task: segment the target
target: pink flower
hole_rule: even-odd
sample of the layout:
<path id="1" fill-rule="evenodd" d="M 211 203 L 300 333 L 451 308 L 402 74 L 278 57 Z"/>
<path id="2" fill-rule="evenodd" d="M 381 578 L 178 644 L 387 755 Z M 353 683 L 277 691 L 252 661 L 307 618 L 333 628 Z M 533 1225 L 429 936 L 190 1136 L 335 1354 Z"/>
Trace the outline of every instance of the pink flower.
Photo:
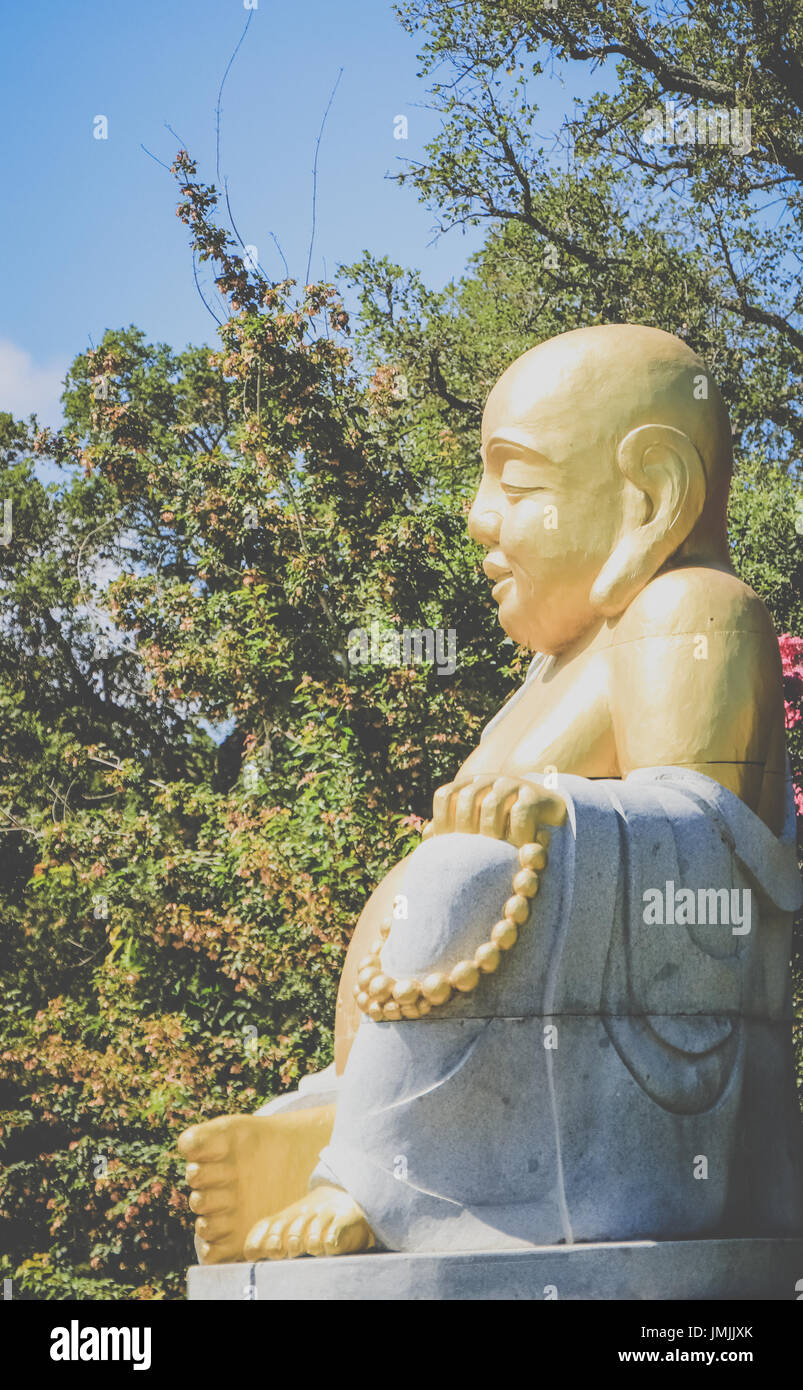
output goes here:
<path id="1" fill-rule="evenodd" d="M 790 732 L 803 722 L 803 638 L 797 637 L 789 633 L 784 633 L 779 638 L 779 647 L 781 652 L 784 688 L 785 728 Z M 803 818 L 803 787 L 796 782 L 794 789 L 796 809 L 799 817 Z"/>
<path id="2" fill-rule="evenodd" d="M 803 680 L 803 639 L 788 633 L 783 633 L 778 639 L 781 653 L 784 677 L 795 676 Z"/>

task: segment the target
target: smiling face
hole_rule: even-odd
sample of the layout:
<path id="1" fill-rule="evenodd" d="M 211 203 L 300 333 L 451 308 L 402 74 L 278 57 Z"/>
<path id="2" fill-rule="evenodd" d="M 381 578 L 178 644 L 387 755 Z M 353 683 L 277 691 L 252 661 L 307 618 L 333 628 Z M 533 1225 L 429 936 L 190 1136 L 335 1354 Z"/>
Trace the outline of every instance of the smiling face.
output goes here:
<path id="1" fill-rule="evenodd" d="M 599 396 L 576 354 L 567 354 L 561 340 L 554 340 L 520 357 L 502 377 L 489 397 L 483 420 L 483 477 L 469 517 L 469 533 L 488 550 L 483 568 L 493 582 L 501 625 L 515 641 L 539 652 L 558 653 L 602 621 L 588 598 L 593 584 L 616 542 L 634 504 L 615 459 L 615 437 L 599 426 Z"/>
<path id="2" fill-rule="evenodd" d="M 526 352 L 506 370 L 491 392 L 482 419 L 483 478 L 469 517 L 469 531 L 489 551 L 483 567 L 493 582 L 501 624 L 514 640 L 536 651 L 557 654 L 600 627 L 606 614 L 614 617 L 668 560 L 728 564 L 726 509 L 732 462 L 731 431 L 725 404 L 703 361 L 680 338 L 646 325 L 610 324 L 569 331 Z"/>

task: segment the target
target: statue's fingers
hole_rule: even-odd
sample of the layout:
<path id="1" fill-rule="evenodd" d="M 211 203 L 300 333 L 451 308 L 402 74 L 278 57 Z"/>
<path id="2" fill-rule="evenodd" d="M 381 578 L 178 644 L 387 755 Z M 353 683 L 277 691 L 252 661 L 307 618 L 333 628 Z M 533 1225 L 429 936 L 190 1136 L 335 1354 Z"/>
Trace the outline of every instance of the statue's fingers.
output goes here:
<path id="1" fill-rule="evenodd" d="M 480 833 L 498 839 L 504 839 L 508 810 L 517 790 L 517 784 L 513 779 L 497 778 L 483 799 L 480 811 Z"/>
<path id="2" fill-rule="evenodd" d="M 475 778 L 457 792 L 455 798 L 454 827 L 455 831 L 466 833 L 476 833 L 478 828 L 479 810 L 484 796 L 490 788 L 494 779 L 488 776 Z"/>
<path id="3" fill-rule="evenodd" d="M 510 810 L 509 833 L 510 842 L 517 847 L 521 846 L 534 840 L 538 824 L 537 804 L 530 799 L 524 796 L 520 792 Z"/>
<path id="4" fill-rule="evenodd" d="M 471 833 L 475 830 L 476 792 L 473 783 L 463 786 L 456 794 L 454 800 L 454 830 L 464 833 Z"/>
<path id="5" fill-rule="evenodd" d="M 526 796 L 520 791 L 510 811 L 510 839 L 513 844 L 518 847 L 531 842 L 535 839 L 539 823 L 539 803 Z"/>
<path id="6" fill-rule="evenodd" d="M 539 824 L 556 827 L 562 825 L 566 819 L 567 813 L 565 800 L 559 793 L 538 785 L 522 783 L 520 790 L 522 805 L 533 806 L 536 810 Z"/>
<path id="7" fill-rule="evenodd" d="M 433 815 L 432 822 L 435 834 L 449 833 L 452 829 L 452 801 L 455 788 L 455 783 L 448 783 L 436 790 L 433 797 Z"/>

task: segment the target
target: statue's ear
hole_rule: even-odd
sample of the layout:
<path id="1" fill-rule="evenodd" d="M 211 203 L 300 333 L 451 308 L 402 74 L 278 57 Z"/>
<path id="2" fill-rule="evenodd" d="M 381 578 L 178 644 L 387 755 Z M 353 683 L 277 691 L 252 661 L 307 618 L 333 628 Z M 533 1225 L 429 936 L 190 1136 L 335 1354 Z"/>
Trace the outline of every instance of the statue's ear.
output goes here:
<path id="1" fill-rule="evenodd" d="M 621 612 L 690 534 L 703 509 L 706 493 L 705 471 L 698 451 L 685 433 L 670 426 L 648 425 L 634 429 L 621 441 L 617 453 L 617 461 L 621 471 L 641 496 L 612 553 L 600 572 L 591 590 L 591 603 L 601 613 L 610 618 Z M 638 510 L 643 519 L 635 518 Z"/>

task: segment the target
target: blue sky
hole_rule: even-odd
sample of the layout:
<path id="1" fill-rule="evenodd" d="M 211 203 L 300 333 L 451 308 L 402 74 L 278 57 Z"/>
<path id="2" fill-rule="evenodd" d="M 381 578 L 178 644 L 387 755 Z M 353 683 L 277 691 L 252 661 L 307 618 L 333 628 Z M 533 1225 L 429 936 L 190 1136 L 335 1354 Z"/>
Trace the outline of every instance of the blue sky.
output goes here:
<path id="1" fill-rule="evenodd" d="M 213 339 L 214 327 L 194 288 L 186 230 L 175 216 L 176 190 L 170 175 L 141 150 L 142 143 L 168 165 L 179 145 L 164 125 L 169 122 L 198 163 L 200 177 L 215 183 L 215 109 L 220 80 L 250 12 L 241 0 L 39 0 L 33 5 L 4 5 L 0 18 L 0 95 L 4 213 L 0 228 L 4 285 L 0 305 L 0 408 L 57 422 L 61 378 L 71 359 L 109 328 L 135 323 L 152 339 L 181 345 Z M 316 241 L 311 274 L 332 274 L 337 263 L 355 260 L 365 248 L 421 270 L 434 287 L 460 274 L 483 232 L 452 232 L 432 245 L 433 219 L 410 188 L 400 189 L 386 178 L 404 156 L 416 158 L 436 128 L 436 117 L 424 109 L 426 83 L 417 77 L 416 42 L 400 28 L 388 0 L 259 0 L 247 35 L 228 76 L 223 96 L 222 161 L 238 226 L 269 275 L 282 276 L 282 264 L 269 234 L 276 234 L 295 278 L 304 281 L 310 232 L 313 153 L 323 113 L 340 67 L 344 70 L 329 115 L 319 157 Z M 538 96 L 547 117 L 565 104 L 566 92 L 543 78 Z M 408 117 L 408 140 L 394 139 L 394 117 Z M 108 139 L 96 139 L 92 133 L 97 115 L 108 120 Z"/>

